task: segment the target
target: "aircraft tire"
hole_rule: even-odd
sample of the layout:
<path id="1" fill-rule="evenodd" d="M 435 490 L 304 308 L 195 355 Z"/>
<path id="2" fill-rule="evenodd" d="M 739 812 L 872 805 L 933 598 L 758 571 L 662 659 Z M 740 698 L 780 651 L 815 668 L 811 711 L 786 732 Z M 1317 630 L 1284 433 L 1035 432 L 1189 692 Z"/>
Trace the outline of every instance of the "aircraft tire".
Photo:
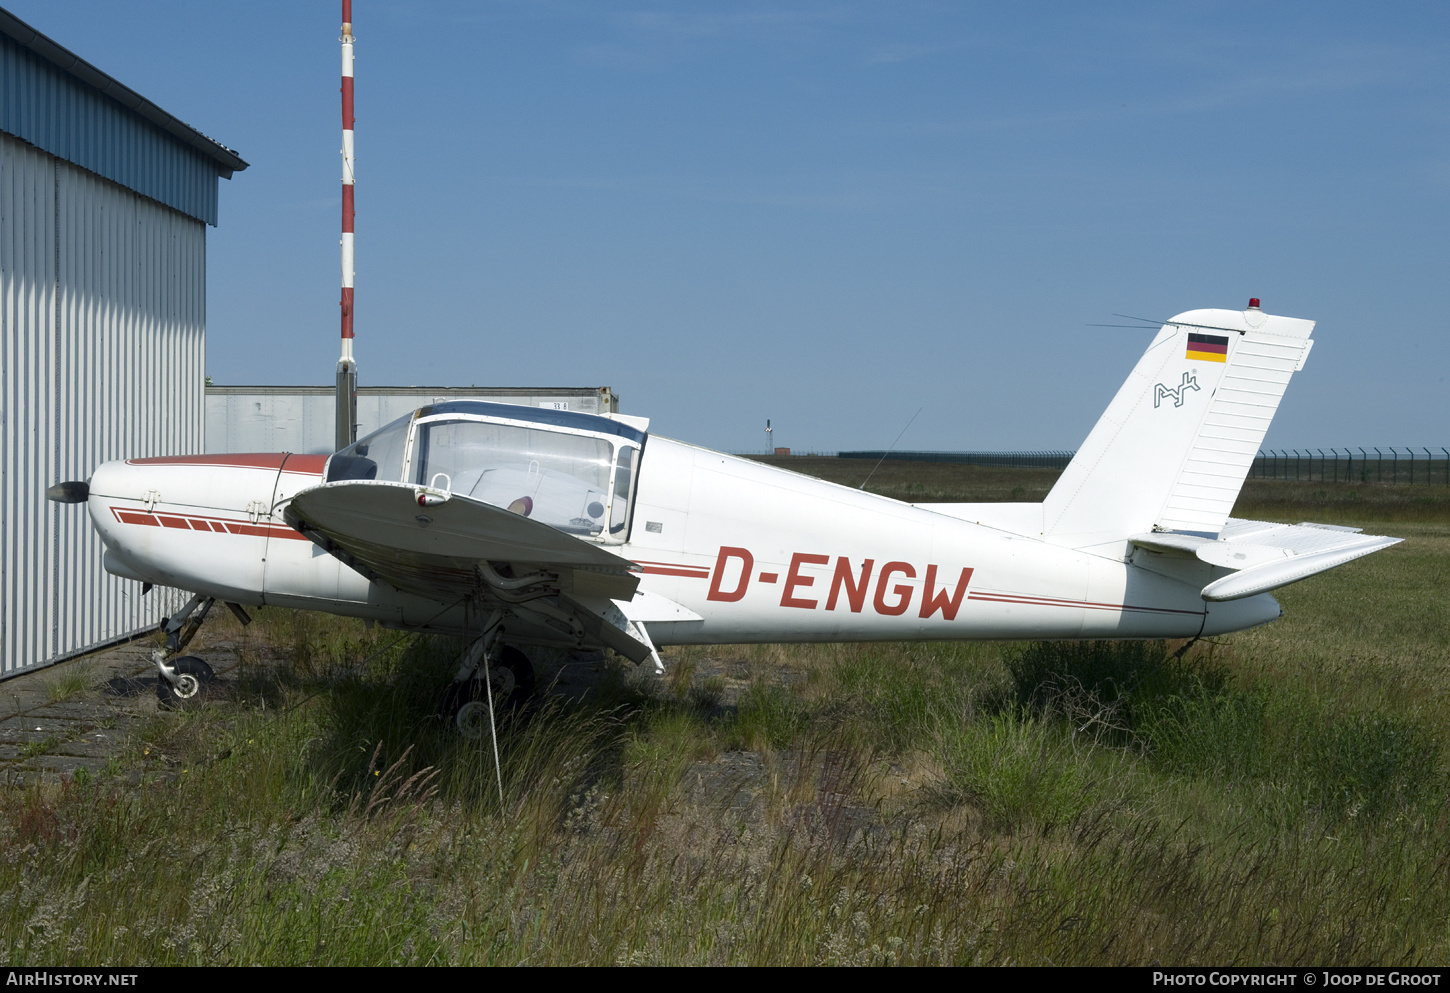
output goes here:
<path id="1" fill-rule="evenodd" d="M 500 714 L 520 711 L 533 697 L 536 685 L 535 675 L 531 662 L 522 652 L 511 646 L 504 646 L 489 666 L 495 704 Z M 472 679 L 451 684 L 445 692 L 439 712 L 461 733 L 470 738 L 484 736 L 487 732 L 488 691 L 480 672 Z"/>
<path id="2" fill-rule="evenodd" d="M 182 656 L 169 661 L 169 665 L 176 670 L 180 678 L 177 684 L 173 684 L 158 674 L 156 687 L 159 705 L 163 707 L 175 707 L 191 705 L 200 701 L 214 677 L 214 672 L 208 663 L 196 656 Z"/>

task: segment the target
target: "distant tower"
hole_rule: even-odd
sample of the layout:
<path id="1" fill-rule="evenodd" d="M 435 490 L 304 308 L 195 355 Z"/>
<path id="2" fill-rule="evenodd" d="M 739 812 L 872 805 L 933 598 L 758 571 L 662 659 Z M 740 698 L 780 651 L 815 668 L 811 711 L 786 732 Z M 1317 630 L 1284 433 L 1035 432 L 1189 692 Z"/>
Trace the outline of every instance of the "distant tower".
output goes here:
<path id="1" fill-rule="evenodd" d="M 773 443 L 773 431 L 770 420 L 768 418 L 765 429 L 767 440 L 766 453 L 770 454 L 774 452 Z"/>

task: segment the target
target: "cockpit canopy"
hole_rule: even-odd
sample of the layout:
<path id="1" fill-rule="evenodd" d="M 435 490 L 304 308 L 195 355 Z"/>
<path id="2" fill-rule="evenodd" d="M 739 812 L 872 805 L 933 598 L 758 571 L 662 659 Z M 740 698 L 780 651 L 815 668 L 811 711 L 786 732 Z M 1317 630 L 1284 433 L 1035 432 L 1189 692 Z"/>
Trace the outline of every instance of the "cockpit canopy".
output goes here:
<path id="1" fill-rule="evenodd" d="M 581 537 L 612 543 L 627 541 L 636 470 L 647 434 L 623 422 L 590 414 L 466 400 L 427 406 L 388 425 L 333 455 L 326 466 L 325 481 L 370 480 L 410 483 L 488 503 Z"/>

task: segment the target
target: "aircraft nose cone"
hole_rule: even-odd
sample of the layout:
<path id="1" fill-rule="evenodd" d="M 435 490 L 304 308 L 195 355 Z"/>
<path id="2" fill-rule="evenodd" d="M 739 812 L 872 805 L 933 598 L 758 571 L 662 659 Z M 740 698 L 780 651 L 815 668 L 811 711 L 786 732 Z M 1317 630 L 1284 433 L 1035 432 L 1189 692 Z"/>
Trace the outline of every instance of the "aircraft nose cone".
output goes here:
<path id="1" fill-rule="evenodd" d="M 46 498 L 51 501 L 62 503 L 85 503 L 89 497 L 89 484 L 84 481 L 67 481 L 51 485 L 46 491 Z"/>

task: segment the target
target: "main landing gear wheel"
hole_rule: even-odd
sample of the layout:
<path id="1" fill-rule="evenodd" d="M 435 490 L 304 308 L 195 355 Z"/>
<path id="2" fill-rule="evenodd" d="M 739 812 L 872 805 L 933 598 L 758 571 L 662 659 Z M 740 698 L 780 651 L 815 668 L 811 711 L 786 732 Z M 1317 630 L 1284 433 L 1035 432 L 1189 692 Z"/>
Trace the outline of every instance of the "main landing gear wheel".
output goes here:
<path id="1" fill-rule="evenodd" d="M 440 708 L 442 715 L 451 722 L 458 732 L 469 739 L 479 739 L 488 736 L 489 722 L 488 704 L 490 688 L 498 714 L 517 712 L 529 701 L 535 690 L 535 674 L 529 659 L 515 647 L 504 646 L 496 658 L 491 660 L 488 668 L 490 687 L 485 687 L 482 666 L 470 680 L 452 683 L 445 692 Z"/>
<path id="2" fill-rule="evenodd" d="M 159 674 L 157 678 L 157 695 L 162 706 L 178 706 L 197 701 L 214 677 L 213 669 L 202 658 L 195 656 L 183 656 L 169 660 L 167 664 L 179 677 L 174 683 Z"/>

